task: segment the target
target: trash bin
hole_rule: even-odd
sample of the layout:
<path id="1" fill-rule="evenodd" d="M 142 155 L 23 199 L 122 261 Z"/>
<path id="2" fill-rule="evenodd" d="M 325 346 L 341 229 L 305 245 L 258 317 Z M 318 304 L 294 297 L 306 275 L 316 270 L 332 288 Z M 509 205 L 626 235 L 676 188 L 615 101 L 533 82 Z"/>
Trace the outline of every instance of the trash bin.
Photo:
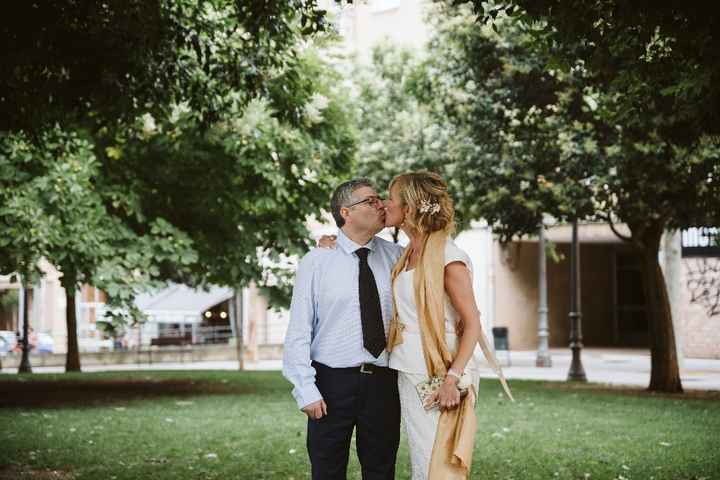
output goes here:
<path id="1" fill-rule="evenodd" d="M 504 351 L 504 356 L 506 359 L 506 365 L 510 367 L 511 361 L 510 362 L 509 339 L 509 329 L 506 327 L 493 327 L 492 330 L 494 346 L 496 355 L 500 361 L 500 357 L 499 353 Z"/>

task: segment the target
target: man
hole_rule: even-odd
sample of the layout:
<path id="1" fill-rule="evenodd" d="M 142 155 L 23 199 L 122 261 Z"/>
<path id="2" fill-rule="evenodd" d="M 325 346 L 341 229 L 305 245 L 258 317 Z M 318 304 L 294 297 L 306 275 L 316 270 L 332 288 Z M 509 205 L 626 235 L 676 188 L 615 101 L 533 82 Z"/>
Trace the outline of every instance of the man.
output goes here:
<path id="1" fill-rule="evenodd" d="M 356 179 L 341 184 L 334 192 L 331 201 L 332 214 L 339 229 L 336 249 L 313 249 L 301 261 L 296 274 L 283 362 L 283 375 L 294 385 L 293 394 L 299 407 L 308 417 L 307 446 L 312 468 L 312 478 L 316 480 L 345 479 L 352 433 L 356 428 L 356 446 L 364 480 L 393 479 L 400 434 L 400 411 L 396 372 L 387 367 L 386 337 L 392 313 L 391 270 L 401 254 L 399 246 L 375 236 L 384 226 L 384 211 L 382 201 L 368 180 Z"/>

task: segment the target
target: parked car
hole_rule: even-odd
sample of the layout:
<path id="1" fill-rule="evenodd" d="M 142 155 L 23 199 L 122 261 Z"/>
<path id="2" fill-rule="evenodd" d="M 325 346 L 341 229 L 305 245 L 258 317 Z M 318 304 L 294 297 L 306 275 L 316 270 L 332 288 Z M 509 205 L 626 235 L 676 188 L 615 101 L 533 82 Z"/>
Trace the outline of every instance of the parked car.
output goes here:
<path id="1" fill-rule="evenodd" d="M 0 330 L 0 355 L 5 355 L 15 349 L 17 343 L 16 334 L 12 331 L 8 331 Z"/>
<path id="2" fill-rule="evenodd" d="M 41 353 L 54 353 L 54 339 L 50 334 L 46 333 L 39 333 L 37 336 L 36 352 Z"/>

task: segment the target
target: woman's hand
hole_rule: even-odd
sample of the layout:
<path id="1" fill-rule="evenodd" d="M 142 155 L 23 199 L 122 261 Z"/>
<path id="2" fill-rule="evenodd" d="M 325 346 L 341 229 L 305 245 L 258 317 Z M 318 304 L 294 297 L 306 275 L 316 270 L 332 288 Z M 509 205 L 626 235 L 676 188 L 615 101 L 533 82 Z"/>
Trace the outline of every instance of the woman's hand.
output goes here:
<path id="1" fill-rule="evenodd" d="M 448 375 L 443 383 L 438 390 L 437 394 L 437 398 L 439 401 L 439 406 L 441 410 L 447 410 L 457 408 L 460 402 L 460 392 L 458 388 L 458 379 L 452 376 Z"/>
<path id="2" fill-rule="evenodd" d="M 336 248 L 337 239 L 337 235 L 322 235 L 318 240 L 317 245 L 319 248 L 332 249 Z"/>

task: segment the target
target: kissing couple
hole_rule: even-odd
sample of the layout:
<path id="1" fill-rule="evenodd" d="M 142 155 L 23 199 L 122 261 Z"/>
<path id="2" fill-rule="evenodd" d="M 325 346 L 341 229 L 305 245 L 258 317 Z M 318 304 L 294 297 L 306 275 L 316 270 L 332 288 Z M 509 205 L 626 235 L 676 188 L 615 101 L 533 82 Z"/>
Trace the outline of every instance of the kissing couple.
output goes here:
<path id="1" fill-rule="evenodd" d="M 329 204 L 339 230 L 336 238 L 326 237 L 301 260 L 296 273 L 283 360 L 283 374 L 293 385 L 292 393 L 299 407 L 307 416 L 307 447 L 314 480 L 345 479 L 353 430 L 364 480 L 394 479 L 401 420 L 409 443 L 412 479 L 469 479 L 476 429 L 475 405 L 479 383 L 479 361 L 474 352 L 478 343 L 489 363 L 498 374 L 508 396 L 512 397 L 483 332 L 472 286 L 472 266 L 469 256 L 451 240 L 455 230 L 453 203 L 444 179 L 432 172 L 412 172 L 399 175 L 391 181 L 387 198 L 382 198 L 367 179 L 353 179 L 336 187 Z M 384 227 L 399 227 L 411 241 L 405 248 L 376 236 Z"/>

